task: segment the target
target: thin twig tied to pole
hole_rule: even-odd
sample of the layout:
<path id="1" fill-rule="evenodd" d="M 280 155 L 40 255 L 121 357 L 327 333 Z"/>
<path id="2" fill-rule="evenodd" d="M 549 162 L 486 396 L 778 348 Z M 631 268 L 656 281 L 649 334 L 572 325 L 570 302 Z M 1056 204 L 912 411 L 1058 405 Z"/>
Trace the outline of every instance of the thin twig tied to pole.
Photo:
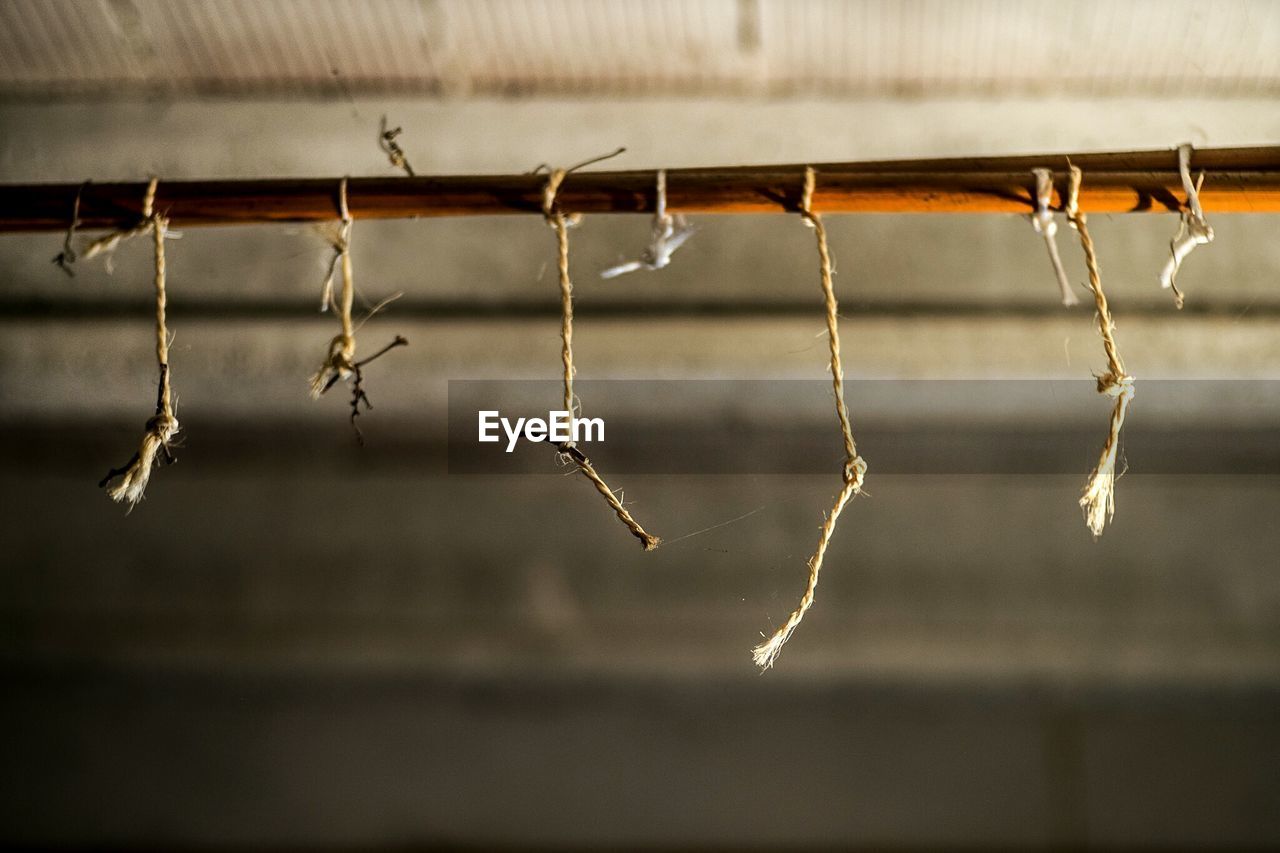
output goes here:
<path id="1" fill-rule="evenodd" d="M 320 367 L 310 380 L 310 395 L 317 400 L 340 380 L 352 379 L 352 397 L 350 403 L 350 422 L 358 443 L 363 444 L 363 435 L 357 423 L 361 405 L 367 410 L 373 408 L 363 385 L 363 367 L 396 347 L 407 345 L 407 340 L 399 335 L 388 345 L 370 357 L 359 361 L 355 361 L 356 343 L 355 334 L 359 327 L 353 322 L 354 284 L 350 245 L 353 222 L 347 200 L 347 178 L 343 177 L 339 187 L 339 211 L 341 219 L 338 231 L 332 242 L 335 254 L 323 287 L 321 311 L 332 308 L 339 318 L 341 331 L 331 339 L 326 356 Z M 342 281 L 341 291 L 335 302 L 333 292 L 334 266 L 340 266 Z M 373 308 L 365 318 L 365 322 L 396 296 L 392 296 Z"/>
<path id="2" fill-rule="evenodd" d="M 601 278 L 608 279 L 641 269 L 656 270 L 664 268 L 669 265 L 672 256 L 688 239 L 696 229 L 680 214 L 670 214 L 667 210 L 667 177 L 665 169 L 658 169 L 655 190 L 655 210 L 650 243 L 637 260 L 621 263 L 601 272 Z"/>
<path id="3" fill-rule="evenodd" d="M 821 282 L 825 305 L 832 379 L 836 412 L 841 428 L 845 453 L 845 463 L 843 467 L 843 486 L 821 528 L 821 534 L 816 550 L 808 562 L 809 573 L 806 589 L 798 605 L 783 625 L 762 643 L 753 649 L 753 661 L 764 671 L 773 666 L 781 650 L 814 602 L 816 589 L 826 550 L 833 535 L 837 521 L 847 502 L 861 492 L 867 469 L 865 461 L 858 455 L 845 402 L 838 321 L 838 303 L 834 292 L 832 263 L 824 224 L 819 214 L 813 211 L 812 200 L 816 182 L 815 169 L 806 168 L 800 211 L 805 223 L 815 230 L 820 264 Z"/>
<path id="4" fill-rule="evenodd" d="M 1096 377 L 1098 392 L 1115 399 L 1107 438 L 1096 466 L 1079 501 L 1086 521 L 1095 538 L 1100 537 L 1106 525 L 1114 516 L 1116 467 L 1120 435 L 1128 408 L 1134 396 L 1134 378 L 1126 373 L 1114 339 L 1114 324 L 1110 308 L 1102 286 L 1095 248 L 1087 227 L 1087 216 L 1078 209 L 1078 197 L 1083 171 L 1072 164 L 1067 205 L 1068 220 L 1078 233 L 1088 269 L 1089 286 L 1094 296 L 1100 334 L 1108 361 L 1108 371 Z"/>
<path id="5" fill-rule="evenodd" d="M 544 187 L 542 206 L 544 218 L 556 234 L 558 254 L 558 269 L 562 314 L 561 334 L 564 395 L 563 400 L 564 411 L 568 412 L 570 435 L 574 434 L 573 425 L 579 411 L 578 402 L 573 392 L 573 381 L 576 370 L 573 359 L 573 314 L 572 283 L 569 272 L 568 229 L 579 221 L 580 217 L 565 214 L 556 201 L 559 189 L 566 176 L 577 169 L 605 158 L 596 158 L 568 169 L 551 169 Z M 589 480 L 606 501 L 617 517 L 640 542 L 646 552 L 654 550 L 661 542 L 660 538 L 649 533 L 637 522 L 618 497 L 598 473 L 587 457 L 570 441 L 558 444 L 559 452 L 570 459 Z M 620 149 L 609 157 L 622 153 Z"/>
<path id="6" fill-rule="evenodd" d="M 153 210 L 158 180 L 154 179 L 149 184 L 143 207 L 143 220 L 134 228 L 104 237 L 90 245 L 82 257 L 89 259 L 100 253 L 113 251 L 120 242 L 150 231 L 154 240 L 155 336 L 155 348 L 159 377 L 155 414 L 147 422 L 139 449 L 123 467 L 110 470 L 100 482 L 98 487 L 107 487 L 116 477 L 121 479 L 107 490 L 109 497 L 118 502 L 127 501 L 132 509 L 143 497 L 153 466 L 159 461 L 166 464 L 174 461 L 172 450 L 180 426 L 176 417 L 171 386 L 168 352 L 170 340 L 166 322 L 167 297 L 166 280 L 167 275 L 164 243 L 169 219 Z"/>
<path id="7" fill-rule="evenodd" d="M 1206 221 L 1199 195 L 1205 176 L 1203 170 L 1194 182 L 1191 177 L 1190 163 L 1193 147 L 1189 142 L 1178 146 L 1179 171 L 1186 202 L 1181 212 L 1179 228 L 1170 245 L 1170 257 L 1160 274 L 1161 287 L 1172 290 L 1177 308 L 1182 309 L 1184 302 L 1183 295 L 1176 285 L 1176 277 L 1182 263 L 1196 246 L 1210 243 L 1214 238 L 1213 228 Z"/>
<path id="8" fill-rule="evenodd" d="M 396 140 L 402 132 L 402 128 L 398 126 L 394 128 L 388 128 L 387 116 L 383 115 L 380 121 L 379 146 L 387 156 L 391 165 L 404 171 L 408 177 L 416 177 L 415 173 L 407 158 L 406 154 Z"/>
<path id="9" fill-rule="evenodd" d="M 1033 169 L 1036 187 L 1036 212 L 1030 217 L 1035 231 L 1044 238 L 1052 265 L 1059 284 L 1062 304 L 1069 307 L 1079 304 L 1079 300 L 1072 289 L 1056 244 L 1057 225 L 1050 205 L 1052 197 L 1052 171 L 1044 168 Z"/>
<path id="10" fill-rule="evenodd" d="M 78 258 L 74 245 L 76 233 L 81 224 L 80 211 L 85 187 L 89 185 L 90 181 L 86 181 L 78 188 L 73 203 L 71 216 L 66 234 L 64 238 L 63 250 L 53 258 L 52 262 L 65 272 L 69 277 L 74 277 L 74 265 Z"/>

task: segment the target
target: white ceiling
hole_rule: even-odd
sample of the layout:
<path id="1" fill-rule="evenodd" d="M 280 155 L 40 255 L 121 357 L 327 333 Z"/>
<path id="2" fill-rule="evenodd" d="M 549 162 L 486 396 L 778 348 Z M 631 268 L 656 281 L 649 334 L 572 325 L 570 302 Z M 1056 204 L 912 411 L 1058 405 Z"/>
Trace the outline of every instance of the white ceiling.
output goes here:
<path id="1" fill-rule="evenodd" d="M 0 5 L 0 95 L 25 96 L 143 92 L 649 95 L 770 94 L 929 96 L 956 94 L 1194 95 L 1253 96 L 1280 91 L 1280 3 L 1263 0 L 1057 0 L 699 0 L 175 0 L 8 0 Z"/>

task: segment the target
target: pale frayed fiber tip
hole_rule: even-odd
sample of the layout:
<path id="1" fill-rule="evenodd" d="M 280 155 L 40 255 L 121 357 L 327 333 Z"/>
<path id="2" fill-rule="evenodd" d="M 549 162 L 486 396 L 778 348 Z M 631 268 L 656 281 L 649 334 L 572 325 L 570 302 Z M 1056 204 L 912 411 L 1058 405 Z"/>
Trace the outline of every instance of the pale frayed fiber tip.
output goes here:
<path id="1" fill-rule="evenodd" d="M 1096 540 L 1102 535 L 1106 526 L 1113 518 L 1115 510 L 1115 485 L 1119 438 L 1128 407 L 1134 395 L 1133 377 L 1125 376 L 1118 378 L 1106 376 L 1098 378 L 1100 392 L 1116 398 L 1111 420 L 1109 433 L 1100 458 L 1079 501 L 1087 524 Z"/>
<path id="2" fill-rule="evenodd" d="M 1107 524 L 1113 518 L 1115 509 L 1114 482 L 1114 454 L 1109 461 L 1101 465 L 1095 470 L 1085 491 L 1079 502 L 1087 524 L 1095 538 L 1101 537 Z"/>
<path id="3" fill-rule="evenodd" d="M 152 419 L 142 441 L 136 458 L 121 476 L 120 482 L 108 489 L 108 497 L 117 502 L 127 501 L 131 508 L 142 499 L 159 451 L 168 446 L 180 428 L 178 420 L 174 417 L 159 415 Z"/>
<path id="4" fill-rule="evenodd" d="M 312 400 L 319 400 L 322 395 L 327 384 L 330 373 L 329 367 L 326 365 L 314 374 L 310 379 L 308 383 L 309 395 Z"/>
<path id="5" fill-rule="evenodd" d="M 350 371 L 343 371 L 336 368 L 327 363 L 310 378 L 308 383 L 309 395 L 312 400 L 318 401 L 329 387 L 335 376 L 340 379 L 344 379 L 350 375 Z"/>
<path id="6" fill-rule="evenodd" d="M 309 381 L 309 394 L 313 400 L 319 400 L 326 390 L 339 379 L 347 379 L 352 373 L 352 361 L 355 350 L 355 341 L 340 333 L 331 340 L 326 358 L 317 372 L 313 374 Z"/>
<path id="7" fill-rule="evenodd" d="M 815 601 L 817 584 L 827 548 L 832 538 L 837 520 L 848 501 L 854 496 L 863 493 L 862 487 L 867 469 L 865 461 L 856 456 L 845 468 L 845 483 L 834 504 L 831 513 L 824 520 L 818 545 L 808 562 L 809 574 L 806 589 L 797 608 L 789 615 L 785 624 L 752 651 L 753 662 L 764 672 L 773 666 L 782 649 Z"/>
<path id="8" fill-rule="evenodd" d="M 762 671 L 766 671 L 772 667 L 780 653 L 782 648 L 789 639 L 796 626 L 790 625 L 775 634 L 753 649 L 752 656 L 754 664 Z"/>

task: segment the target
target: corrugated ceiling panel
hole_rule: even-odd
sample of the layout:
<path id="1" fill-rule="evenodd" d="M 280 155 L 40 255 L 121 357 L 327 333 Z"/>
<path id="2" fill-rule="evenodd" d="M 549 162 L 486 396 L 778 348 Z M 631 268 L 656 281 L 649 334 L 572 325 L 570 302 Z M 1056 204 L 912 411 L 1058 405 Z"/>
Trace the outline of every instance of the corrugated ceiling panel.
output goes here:
<path id="1" fill-rule="evenodd" d="M 137 91 L 290 93 L 343 90 L 357 93 L 638 94 L 1010 94 L 1014 93 L 1255 95 L 1280 90 L 1280 2 L 1258 0 L 822 0 L 348 0 L 8 0 L 0 5 L 0 93 L 27 95 Z"/>

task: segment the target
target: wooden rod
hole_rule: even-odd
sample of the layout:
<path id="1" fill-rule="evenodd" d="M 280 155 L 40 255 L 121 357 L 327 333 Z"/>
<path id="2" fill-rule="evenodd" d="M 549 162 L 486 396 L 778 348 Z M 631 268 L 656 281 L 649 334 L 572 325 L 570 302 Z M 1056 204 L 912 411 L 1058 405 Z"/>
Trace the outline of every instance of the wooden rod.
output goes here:
<path id="1" fill-rule="evenodd" d="M 1174 150 L 1135 152 L 814 164 L 818 172 L 814 209 L 834 213 L 1030 213 L 1034 208 L 1034 167 L 1054 169 L 1058 210 L 1066 187 L 1068 160 L 1085 170 L 1079 205 L 1087 213 L 1174 212 L 1185 202 Z M 498 176 L 447 176 L 350 178 L 348 188 L 349 207 L 354 218 L 372 219 L 541 213 L 542 175 L 522 174 Z M 178 226 L 323 221 L 338 218 L 338 178 L 312 179 L 160 181 L 155 203 Z M 80 219 L 84 229 L 125 228 L 138 222 L 147 183 L 0 184 L 0 232 L 66 229 L 77 193 L 81 192 Z M 797 211 L 806 165 L 668 169 L 668 208 L 685 213 L 780 213 Z M 1192 158 L 1193 173 L 1206 172 L 1200 201 L 1208 213 L 1280 213 L 1280 147 L 1197 149 Z M 584 171 L 570 175 L 559 190 L 559 204 L 568 213 L 651 213 L 654 208 L 654 170 Z"/>

